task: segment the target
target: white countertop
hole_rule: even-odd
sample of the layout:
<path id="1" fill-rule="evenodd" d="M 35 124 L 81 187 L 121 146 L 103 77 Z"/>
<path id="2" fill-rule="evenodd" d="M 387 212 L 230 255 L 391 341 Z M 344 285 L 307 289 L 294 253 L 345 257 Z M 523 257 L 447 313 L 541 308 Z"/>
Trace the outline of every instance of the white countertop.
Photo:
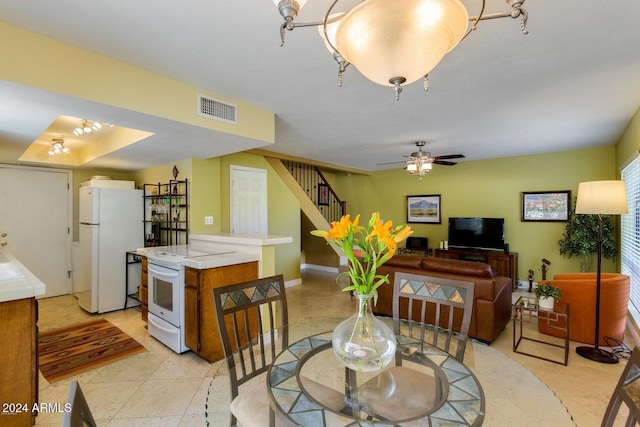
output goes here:
<path id="1" fill-rule="evenodd" d="M 153 250 L 165 251 L 169 253 L 178 253 L 184 256 L 180 262 L 184 266 L 199 269 L 208 269 L 257 261 L 262 263 L 264 249 L 275 245 L 291 243 L 293 237 L 266 235 L 233 235 L 229 233 L 218 233 L 214 234 L 189 234 L 189 244 L 172 246 L 160 247 L 139 248 L 136 253 L 151 258 Z"/>
<path id="2" fill-rule="evenodd" d="M 230 243 L 234 244 L 258 246 L 269 246 L 290 243 L 293 241 L 292 237 L 268 235 L 239 235 L 227 233 L 216 233 L 214 234 L 193 234 L 189 235 L 189 240 L 192 244 L 198 241 L 209 242 Z"/>
<path id="3" fill-rule="evenodd" d="M 219 251 L 211 247 L 209 253 L 205 247 L 194 248 L 189 245 L 176 245 L 174 246 L 154 247 L 138 248 L 134 253 L 151 258 L 154 251 L 164 251 L 170 254 L 179 253 L 183 256 L 179 262 L 184 266 L 199 269 L 208 269 L 256 261 L 260 261 L 260 253 L 227 250 L 229 251 Z"/>
<path id="4" fill-rule="evenodd" d="M 183 266 L 199 269 L 207 269 L 220 267 L 244 263 L 256 261 L 259 261 L 260 257 L 256 254 L 240 252 L 229 252 L 220 254 L 205 256 L 200 256 L 188 258 L 184 258 L 182 262 Z"/>
<path id="5" fill-rule="evenodd" d="M 46 291 L 46 286 L 21 263 L 7 251 L 3 249 L 0 252 L 0 302 L 10 301 L 34 297 L 39 295 L 43 295 Z"/>

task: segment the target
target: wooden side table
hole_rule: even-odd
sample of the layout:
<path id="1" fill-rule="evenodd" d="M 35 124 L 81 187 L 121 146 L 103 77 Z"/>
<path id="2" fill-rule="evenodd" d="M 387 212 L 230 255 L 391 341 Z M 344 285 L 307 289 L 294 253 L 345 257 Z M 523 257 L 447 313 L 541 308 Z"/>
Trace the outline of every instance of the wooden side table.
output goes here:
<path id="1" fill-rule="evenodd" d="M 555 302 L 553 310 L 540 310 L 536 303 L 536 297 L 520 296 L 514 305 L 512 314 L 513 322 L 513 352 L 526 355 L 540 359 L 567 366 L 568 362 L 569 344 L 569 305 L 566 303 L 561 303 Z M 520 347 L 523 341 L 529 341 L 548 346 L 560 348 L 564 350 L 564 361 L 556 360 L 523 350 Z M 561 331 L 564 338 L 561 344 L 551 341 L 552 336 L 547 340 L 543 339 L 544 334 L 540 334 L 536 328 L 523 328 L 523 324 L 529 324 L 535 326 L 539 322 L 545 322 L 548 328 Z M 525 336 L 525 332 L 529 329 L 535 329 L 531 336 Z"/>

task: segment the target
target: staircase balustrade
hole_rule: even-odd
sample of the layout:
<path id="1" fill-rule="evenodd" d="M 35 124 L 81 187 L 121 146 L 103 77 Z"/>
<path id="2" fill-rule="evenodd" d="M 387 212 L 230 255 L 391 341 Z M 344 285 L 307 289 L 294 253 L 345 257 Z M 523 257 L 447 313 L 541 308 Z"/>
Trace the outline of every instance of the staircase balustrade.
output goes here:
<path id="1" fill-rule="evenodd" d="M 338 221 L 346 212 L 346 202 L 340 200 L 319 169 L 315 166 L 298 162 L 287 160 L 282 160 L 282 162 L 310 199 L 328 222 Z"/>

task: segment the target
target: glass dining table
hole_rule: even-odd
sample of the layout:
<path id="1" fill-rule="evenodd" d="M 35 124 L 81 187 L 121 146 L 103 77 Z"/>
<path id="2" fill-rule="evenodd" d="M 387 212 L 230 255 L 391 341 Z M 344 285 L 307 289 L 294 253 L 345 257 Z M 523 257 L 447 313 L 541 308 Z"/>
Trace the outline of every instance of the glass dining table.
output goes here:
<path id="1" fill-rule="evenodd" d="M 353 371 L 345 367 L 334 353 L 331 344 L 333 327 L 320 333 L 319 328 L 332 323 L 325 320 L 323 324 L 290 325 L 279 329 L 278 336 L 288 339 L 289 346 L 275 357 L 266 377 L 266 389 L 272 410 L 282 425 L 311 427 L 366 426 L 401 426 L 405 427 L 447 425 L 466 426 L 481 426 L 485 415 L 485 396 L 479 381 L 467 366 L 447 353 L 429 344 L 429 327 L 416 322 L 380 317 L 396 331 L 397 347 L 395 361 L 382 371 L 374 372 Z"/>

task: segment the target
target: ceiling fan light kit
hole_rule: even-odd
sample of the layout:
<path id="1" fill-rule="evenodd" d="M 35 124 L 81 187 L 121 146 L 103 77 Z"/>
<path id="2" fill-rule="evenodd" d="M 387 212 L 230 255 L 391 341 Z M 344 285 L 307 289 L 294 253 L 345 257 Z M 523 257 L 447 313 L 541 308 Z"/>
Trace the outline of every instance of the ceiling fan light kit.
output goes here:
<path id="1" fill-rule="evenodd" d="M 481 0 L 480 15 L 470 18 L 466 9 L 459 0 L 406 0 L 399 2 L 392 0 L 364 0 L 346 13 L 331 13 L 341 0 L 333 0 L 323 20 L 299 23 L 294 20 L 307 0 L 273 0 L 285 22 L 280 26 L 281 46 L 285 44 L 285 32 L 298 27 L 316 26 L 328 49 L 339 66 L 338 73 L 338 85 L 342 87 L 344 70 L 352 63 L 365 77 L 378 84 L 392 87 L 397 101 L 404 85 L 412 83 L 419 79 L 424 79 L 424 89 L 428 90 L 428 74 L 443 58 L 450 51 L 475 28 L 480 20 L 508 17 L 514 18 L 521 17 L 521 31 L 526 34 L 527 11 L 521 7 L 525 0 L 505 0 L 511 9 L 508 13 L 484 14 L 485 0 Z"/>
<path id="2" fill-rule="evenodd" d="M 404 163 L 405 167 L 409 174 L 418 176 L 420 180 L 432 170 L 434 164 L 449 166 L 455 165 L 458 163 L 449 161 L 449 159 L 456 159 L 466 157 L 462 154 L 455 154 L 432 157 L 430 152 L 423 151 L 422 148 L 426 145 L 426 141 L 418 141 L 414 143 L 418 147 L 418 151 L 411 153 L 406 161 L 402 162 L 392 162 L 380 163 L 377 165 L 382 165 Z"/>

